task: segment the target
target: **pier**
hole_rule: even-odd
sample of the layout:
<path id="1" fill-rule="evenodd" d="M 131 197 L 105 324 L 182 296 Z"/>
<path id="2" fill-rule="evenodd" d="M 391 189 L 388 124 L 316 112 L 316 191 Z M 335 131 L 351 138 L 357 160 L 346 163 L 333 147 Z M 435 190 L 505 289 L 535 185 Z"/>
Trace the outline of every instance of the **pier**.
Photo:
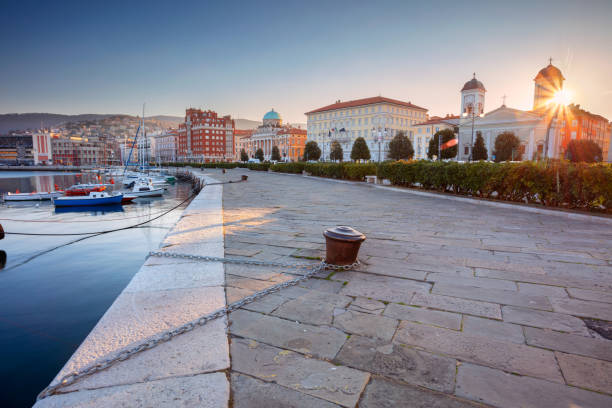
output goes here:
<path id="1" fill-rule="evenodd" d="M 292 175 L 248 171 L 248 183 L 212 184 L 239 179 L 245 169 L 191 171 L 206 184 L 161 245 L 160 252 L 193 255 L 197 258 L 150 256 L 52 383 L 67 374 L 118 355 L 132 346 L 299 275 L 294 264 L 315 264 L 325 257 L 324 228 L 340 224 L 350 224 L 368 236 L 360 252 L 361 265 L 349 271 L 320 271 L 313 278 L 271 294 L 220 317 L 86 377 L 37 402 L 36 407 L 150 406 L 165 407 L 361 407 L 402 406 L 408 401 L 416 407 L 551 406 L 607 407 L 611 405 L 612 359 L 608 329 L 612 320 L 612 257 L 610 225 L 597 217 L 574 219 L 563 214 L 524 211 L 512 206 L 492 206 L 409 193 L 397 189 Z M 252 263 L 226 264 L 196 257 L 231 258 Z"/>

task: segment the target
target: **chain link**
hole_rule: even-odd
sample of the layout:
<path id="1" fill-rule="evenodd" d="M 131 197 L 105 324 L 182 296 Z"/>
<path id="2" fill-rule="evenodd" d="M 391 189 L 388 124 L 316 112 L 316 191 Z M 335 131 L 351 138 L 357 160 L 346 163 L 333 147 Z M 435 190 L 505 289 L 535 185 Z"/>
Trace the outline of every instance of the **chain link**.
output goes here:
<path id="1" fill-rule="evenodd" d="M 307 280 L 319 272 L 326 270 L 349 270 L 359 265 L 359 261 L 349 265 L 337 265 L 329 264 L 323 261 L 317 264 L 296 264 L 248 260 L 205 256 L 169 252 L 151 251 L 150 256 L 191 259 L 209 262 L 216 262 L 251 265 L 281 267 L 301 269 L 310 269 L 301 276 L 272 286 L 254 293 L 213 312 L 202 316 L 183 325 L 168 330 L 119 353 L 115 356 L 104 360 L 98 361 L 80 370 L 68 374 L 61 378 L 57 384 L 48 386 L 38 395 L 37 401 L 57 393 L 61 389 L 75 383 L 81 379 L 108 368 L 120 361 L 124 361 L 136 354 L 166 342 L 177 336 L 191 331 L 197 327 L 206 325 L 210 321 L 223 317 L 227 314 L 268 295 Z"/>

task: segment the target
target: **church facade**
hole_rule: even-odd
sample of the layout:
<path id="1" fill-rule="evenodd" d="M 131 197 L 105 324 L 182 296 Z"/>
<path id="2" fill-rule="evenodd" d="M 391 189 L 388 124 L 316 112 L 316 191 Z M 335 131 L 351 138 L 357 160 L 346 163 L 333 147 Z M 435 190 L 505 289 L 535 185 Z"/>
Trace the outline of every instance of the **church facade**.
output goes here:
<path id="1" fill-rule="evenodd" d="M 564 118 L 559 113 L 559 107 L 548 102 L 562 89 L 564 78 L 560 70 L 551 64 L 539 71 L 535 78 L 534 105 L 532 110 L 527 111 L 511 108 L 503 104 L 495 110 L 484 113 L 486 88 L 475 76 L 461 88 L 461 114 L 459 122 L 458 145 L 458 152 L 457 161 L 471 161 L 472 149 L 478 133 L 483 136 L 489 159 L 494 159 L 494 148 L 495 140 L 500 133 L 511 132 L 520 139 L 520 146 L 516 156 L 526 160 L 536 159 L 544 157 L 557 158 L 563 157 L 564 153 L 563 132 L 563 124 Z"/>

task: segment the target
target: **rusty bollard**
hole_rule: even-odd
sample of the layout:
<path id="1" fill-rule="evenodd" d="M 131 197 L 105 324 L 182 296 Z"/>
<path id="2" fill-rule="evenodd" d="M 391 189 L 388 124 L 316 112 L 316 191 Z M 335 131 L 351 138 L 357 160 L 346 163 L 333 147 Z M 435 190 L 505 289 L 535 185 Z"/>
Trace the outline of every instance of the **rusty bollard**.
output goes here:
<path id="1" fill-rule="evenodd" d="M 326 229 L 323 234 L 326 240 L 326 257 L 325 261 L 330 264 L 337 265 L 348 265 L 353 264 L 357 260 L 359 249 L 361 244 L 367 237 L 358 231 L 348 226 L 337 226 L 337 227 Z"/>
<path id="2" fill-rule="evenodd" d="M 248 177 L 248 175 L 242 175 L 241 178 L 242 181 L 247 181 Z"/>
<path id="3" fill-rule="evenodd" d="M 225 174 L 226 173 L 226 169 L 224 168 L 222 168 L 222 174 Z"/>

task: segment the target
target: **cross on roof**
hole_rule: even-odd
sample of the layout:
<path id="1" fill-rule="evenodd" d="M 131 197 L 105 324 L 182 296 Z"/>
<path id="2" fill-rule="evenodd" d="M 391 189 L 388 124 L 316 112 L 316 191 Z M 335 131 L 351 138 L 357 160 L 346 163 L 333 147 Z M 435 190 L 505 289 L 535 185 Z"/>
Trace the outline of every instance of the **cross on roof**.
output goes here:
<path id="1" fill-rule="evenodd" d="M 505 93 L 502 97 L 503 102 L 502 105 L 503 106 L 507 105 L 506 104 L 506 97 Z"/>
<path id="2" fill-rule="evenodd" d="M 549 65 L 552 65 L 552 59 L 553 61 L 552 57 L 549 57 Z"/>

